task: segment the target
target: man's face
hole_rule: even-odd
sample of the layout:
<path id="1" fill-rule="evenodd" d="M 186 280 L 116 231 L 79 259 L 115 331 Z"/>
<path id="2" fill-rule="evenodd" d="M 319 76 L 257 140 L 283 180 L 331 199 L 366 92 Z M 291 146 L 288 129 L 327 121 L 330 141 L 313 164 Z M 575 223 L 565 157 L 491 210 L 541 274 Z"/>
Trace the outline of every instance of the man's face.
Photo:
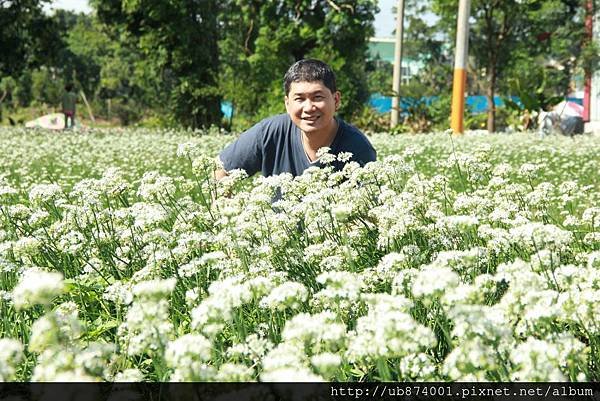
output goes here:
<path id="1" fill-rule="evenodd" d="M 296 126 L 307 135 L 311 135 L 328 134 L 334 125 L 334 114 L 340 103 L 340 94 L 337 90 L 334 94 L 320 81 L 313 82 L 292 82 L 288 94 L 285 98 L 285 103 L 287 112 Z"/>

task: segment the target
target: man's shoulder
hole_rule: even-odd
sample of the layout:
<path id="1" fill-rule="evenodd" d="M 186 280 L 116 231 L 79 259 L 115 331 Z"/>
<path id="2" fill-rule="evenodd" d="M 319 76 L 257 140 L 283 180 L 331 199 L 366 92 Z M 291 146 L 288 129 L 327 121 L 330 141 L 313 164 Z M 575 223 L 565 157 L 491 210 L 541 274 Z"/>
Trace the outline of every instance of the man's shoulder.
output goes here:
<path id="1" fill-rule="evenodd" d="M 339 123 L 344 134 L 343 139 L 348 142 L 355 143 L 361 145 L 367 145 L 372 148 L 372 146 L 369 140 L 365 134 L 361 130 L 349 123 L 348 123 L 341 119 L 338 119 Z"/>
<path id="2" fill-rule="evenodd" d="M 376 160 L 376 151 L 370 141 L 364 133 L 356 127 L 340 119 L 338 119 L 343 134 L 337 147 L 338 151 L 343 151 L 353 153 L 353 158 L 363 164 L 367 162 Z"/>
<path id="3" fill-rule="evenodd" d="M 295 126 L 288 114 L 278 114 L 280 115 L 271 116 L 264 119 L 259 122 L 253 127 L 249 131 L 253 132 L 253 135 L 257 135 L 265 146 L 270 143 L 278 143 L 285 138 L 288 138 L 294 130 Z"/>
<path id="4" fill-rule="evenodd" d="M 291 119 L 287 113 L 284 113 L 268 117 L 262 120 L 258 123 L 263 129 L 270 130 L 288 129 L 293 123 Z"/>

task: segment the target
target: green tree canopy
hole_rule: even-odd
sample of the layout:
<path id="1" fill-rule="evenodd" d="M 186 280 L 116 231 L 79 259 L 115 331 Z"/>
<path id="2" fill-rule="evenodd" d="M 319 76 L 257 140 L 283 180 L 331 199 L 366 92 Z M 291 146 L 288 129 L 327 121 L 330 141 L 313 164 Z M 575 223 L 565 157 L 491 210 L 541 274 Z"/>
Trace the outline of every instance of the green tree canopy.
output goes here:
<path id="1" fill-rule="evenodd" d="M 52 64 L 60 44 L 56 29 L 51 19 L 43 13 L 42 5 L 49 0 L 17 0 L 15 1 L 0 1 L 0 49 L 2 49 L 2 57 L 0 57 L 0 76 L 6 76 L 19 77 L 26 68 L 33 68 L 46 64 Z"/>
<path id="2" fill-rule="evenodd" d="M 305 58 L 318 58 L 329 64 L 335 70 L 338 80 L 338 87 L 342 94 L 341 116 L 348 116 L 361 109 L 368 96 L 365 67 L 368 38 L 373 34 L 372 22 L 377 11 L 377 2 L 373 0 L 279 0 L 273 1 L 229 0 L 223 2 L 220 17 L 221 37 L 220 41 L 221 65 L 220 84 L 225 98 L 232 101 L 237 110 L 256 119 L 267 115 L 284 111 L 282 79 L 288 67 L 296 61 Z"/>
<path id="3" fill-rule="evenodd" d="M 184 126 L 197 127 L 219 124 L 221 120 L 220 103 L 221 98 L 217 85 L 218 66 L 217 29 L 217 1 L 211 0 L 196 1 L 190 0 L 179 0 L 167 2 L 159 0 L 94 0 L 93 4 L 101 21 L 110 26 L 122 28 L 125 41 L 134 44 L 144 56 L 144 62 L 137 63 L 136 72 L 143 72 L 148 80 L 160 83 L 160 101 L 167 103 L 172 116 Z M 123 66 L 112 65 L 114 71 L 119 73 Z"/>
<path id="4" fill-rule="evenodd" d="M 488 99 L 488 112 L 487 127 L 490 132 L 495 131 L 495 108 L 493 99 L 499 88 L 508 88 L 510 80 L 523 73 L 532 78 L 540 73 L 539 68 L 545 68 L 545 61 L 557 57 L 562 60 L 568 55 L 569 60 L 576 59 L 584 43 L 583 31 L 584 23 L 582 11 L 587 0 L 472 0 L 471 5 L 469 42 L 470 78 L 471 87 L 484 91 Z M 455 38 L 457 11 L 457 2 L 453 0 L 432 0 L 432 9 L 440 18 L 439 26 L 450 39 Z M 563 84 L 570 81 L 573 70 L 569 68 L 561 74 L 564 79 Z M 540 82 L 531 82 L 536 86 Z"/>

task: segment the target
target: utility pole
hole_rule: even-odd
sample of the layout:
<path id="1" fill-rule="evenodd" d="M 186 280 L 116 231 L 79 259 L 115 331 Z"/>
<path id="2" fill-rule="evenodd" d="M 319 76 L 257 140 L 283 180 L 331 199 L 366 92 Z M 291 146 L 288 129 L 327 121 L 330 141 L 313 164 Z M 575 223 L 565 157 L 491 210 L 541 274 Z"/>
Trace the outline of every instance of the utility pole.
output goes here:
<path id="1" fill-rule="evenodd" d="M 403 27 L 404 7 L 404 0 L 398 0 L 396 15 L 396 24 L 395 47 L 394 65 L 393 72 L 393 95 L 392 100 L 391 121 L 390 125 L 392 129 L 398 125 L 399 117 L 399 109 L 400 105 L 399 98 L 402 70 L 401 71 L 402 55 Z"/>
<path id="2" fill-rule="evenodd" d="M 452 101 L 451 122 L 451 127 L 455 134 L 464 132 L 464 107 L 465 101 L 464 96 L 466 84 L 466 75 L 468 51 L 468 44 L 469 28 L 470 0 L 459 0 L 459 9 L 457 23 L 457 31 L 454 68 Z"/>

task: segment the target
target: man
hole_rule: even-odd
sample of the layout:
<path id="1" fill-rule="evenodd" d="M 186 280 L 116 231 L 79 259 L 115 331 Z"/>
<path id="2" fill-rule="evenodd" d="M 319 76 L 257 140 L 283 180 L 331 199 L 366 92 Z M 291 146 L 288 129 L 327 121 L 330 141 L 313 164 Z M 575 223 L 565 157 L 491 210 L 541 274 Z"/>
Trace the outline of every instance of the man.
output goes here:
<path id="1" fill-rule="evenodd" d="M 242 134 L 238 139 L 223 150 L 219 156 L 224 168 L 215 172 L 216 179 L 220 179 L 227 175 L 227 171 L 234 169 L 244 169 L 250 176 L 259 171 L 265 176 L 287 173 L 297 176 L 311 166 L 321 166 L 316 152 L 323 147 L 329 147 L 332 154 L 347 152 L 353 153 L 351 159 L 363 165 L 376 159 L 376 152 L 364 134 L 334 115 L 340 105 L 341 95 L 336 86 L 335 75 L 328 65 L 318 60 L 306 59 L 297 62 L 290 67 L 284 77 L 285 105 L 287 113 L 268 118 L 263 120 Z M 339 161 L 333 164 L 338 171 L 345 164 Z"/>
<path id="2" fill-rule="evenodd" d="M 76 109 L 77 95 L 73 91 L 73 87 L 70 83 L 65 85 L 65 91 L 62 97 L 62 109 L 64 116 L 64 129 L 69 128 L 68 121 L 69 117 L 71 122 L 70 127 L 73 128 L 75 123 L 75 113 Z"/>

